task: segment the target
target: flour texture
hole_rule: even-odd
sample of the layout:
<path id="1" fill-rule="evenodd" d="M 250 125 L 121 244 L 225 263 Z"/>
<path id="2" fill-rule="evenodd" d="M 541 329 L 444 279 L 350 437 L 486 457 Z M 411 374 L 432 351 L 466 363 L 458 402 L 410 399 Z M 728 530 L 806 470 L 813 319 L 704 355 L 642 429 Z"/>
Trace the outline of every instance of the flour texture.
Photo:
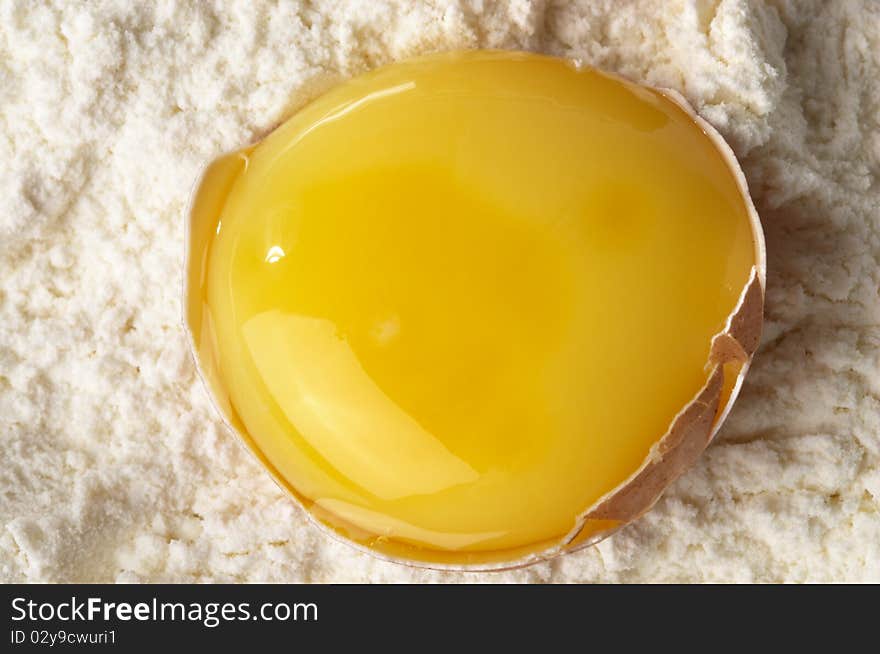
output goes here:
<path id="1" fill-rule="evenodd" d="M 569 582 L 760 581 L 880 581 L 880 3 L 867 0 L 595 0 L 591 1 L 385 0 L 94 2 L 0 1 L 0 581 L 336 581 L 564 581 Z M 727 138 L 740 158 L 765 227 L 768 250 L 767 322 L 761 347 L 732 416 L 697 465 L 668 491 L 651 513 L 594 548 L 522 570 L 488 574 L 441 573 L 382 562 L 329 538 L 314 527 L 220 423 L 196 374 L 180 321 L 185 204 L 199 170 L 210 158 L 255 140 L 333 83 L 390 61 L 437 50 L 489 47 L 532 50 L 571 57 L 648 83 L 677 89 Z"/>

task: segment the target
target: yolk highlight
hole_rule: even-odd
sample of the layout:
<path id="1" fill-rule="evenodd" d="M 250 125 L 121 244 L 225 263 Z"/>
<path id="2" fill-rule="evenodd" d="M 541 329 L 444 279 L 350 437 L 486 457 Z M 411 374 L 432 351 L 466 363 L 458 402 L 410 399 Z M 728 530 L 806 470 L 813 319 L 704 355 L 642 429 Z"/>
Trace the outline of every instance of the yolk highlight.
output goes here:
<path id="1" fill-rule="evenodd" d="M 390 66 L 349 81 L 309 104 L 254 147 L 224 158 L 209 171 L 196 198 L 193 283 L 200 290 L 190 310 L 201 366 L 223 411 L 276 476 L 317 518 L 348 538 L 390 554 L 439 563 L 503 560 L 559 540 L 572 529 L 579 514 L 634 473 L 681 409 L 707 381 L 710 338 L 723 329 L 756 260 L 748 214 L 729 166 L 692 118 L 661 94 L 552 58 L 525 54 L 480 52 L 437 55 Z"/>

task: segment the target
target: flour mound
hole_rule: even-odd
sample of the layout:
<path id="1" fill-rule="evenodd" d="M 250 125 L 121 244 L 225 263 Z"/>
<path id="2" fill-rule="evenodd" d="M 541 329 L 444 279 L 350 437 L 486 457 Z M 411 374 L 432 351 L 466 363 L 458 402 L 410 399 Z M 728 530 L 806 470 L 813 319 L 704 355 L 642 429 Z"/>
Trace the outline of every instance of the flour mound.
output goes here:
<path id="1" fill-rule="evenodd" d="M 778 581 L 880 581 L 880 27 L 880 4 L 868 2 L 710 0 L 541 2 L 488 0 L 255 2 L 83 3 L 11 1 L 0 6 L 0 364 L 0 581 Z M 647 516 L 593 549 L 523 570 L 483 576 L 422 571 L 375 560 L 321 535 L 219 423 L 195 374 L 180 322 L 184 205 L 203 162 L 260 136 L 334 82 L 390 61 L 434 50 L 478 47 L 529 49 L 562 55 L 679 91 L 729 139 L 743 163 L 767 233 L 769 270 L 765 337 L 736 409 L 710 449 Z"/>

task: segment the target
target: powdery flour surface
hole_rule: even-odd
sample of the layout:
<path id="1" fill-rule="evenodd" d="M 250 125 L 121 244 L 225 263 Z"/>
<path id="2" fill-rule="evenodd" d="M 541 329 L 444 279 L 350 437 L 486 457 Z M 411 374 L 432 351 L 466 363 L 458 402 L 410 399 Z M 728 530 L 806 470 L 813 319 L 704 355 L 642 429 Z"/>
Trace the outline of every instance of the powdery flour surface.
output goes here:
<path id="1" fill-rule="evenodd" d="M 481 0 L 256 2 L 64 3 L 0 0 L 0 581 L 733 581 L 880 580 L 880 124 L 880 3 L 803 1 L 490 2 Z M 263 133 L 335 81 L 392 60 L 433 50 L 478 47 L 521 48 L 565 55 L 681 92 L 729 139 L 743 163 L 768 235 L 767 330 L 738 406 L 715 443 L 648 516 L 595 548 L 520 571 L 475 575 L 423 571 L 377 561 L 319 534 L 218 421 L 194 370 L 179 320 L 185 201 L 202 163 Z"/>

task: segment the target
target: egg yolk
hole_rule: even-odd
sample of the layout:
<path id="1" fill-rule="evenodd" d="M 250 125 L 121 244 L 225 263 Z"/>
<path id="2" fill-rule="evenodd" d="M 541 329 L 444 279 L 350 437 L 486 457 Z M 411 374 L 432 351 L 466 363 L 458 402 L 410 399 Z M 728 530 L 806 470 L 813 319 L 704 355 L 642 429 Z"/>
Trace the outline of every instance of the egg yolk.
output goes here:
<path id="1" fill-rule="evenodd" d="M 555 544 L 573 529 L 578 515 L 634 474 L 677 414 L 707 382 L 710 338 L 723 329 L 756 260 L 750 221 L 734 175 L 712 141 L 686 112 L 660 93 L 554 58 L 522 53 L 476 52 L 436 55 L 392 65 L 344 83 L 305 107 L 256 145 L 221 159 L 209 169 L 195 197 L 192 231 L 190 321 L 202 370 L 223 413 L 280 481 L 319 520 L 349 539 L 388 554 L 424 561 L 461 563 L 505 560 Z"/>

